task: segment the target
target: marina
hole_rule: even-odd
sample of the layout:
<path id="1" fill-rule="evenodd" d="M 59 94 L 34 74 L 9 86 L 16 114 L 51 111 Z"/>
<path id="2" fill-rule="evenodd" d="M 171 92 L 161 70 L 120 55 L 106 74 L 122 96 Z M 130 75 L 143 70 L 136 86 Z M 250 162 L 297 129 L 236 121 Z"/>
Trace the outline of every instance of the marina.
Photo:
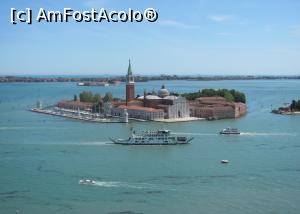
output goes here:
<path id="1" fill-rule="evenodd" d="M 102 115 L 88 112 L 82 111 L 77 111 L 68 109 L 64 109 L 55 107 L 56 108 L 50 109 L 44 109 L 34 108 L 30 109 L 30 111 L 38 113 L 45 114 L 62 117 L 72 119 L 90 122 L 105 123 L 126 123 L 128 122 L 128 118 L 127 120 L 122 118 L 112 117 L 108 117 L 104 118 Z"/>
<path id="2" fill-rule="evenodd" d="M 129 121 L 135 121 L 146 122 L 146 120 L 134 118 L 128 118 L 128 120 L 126 120 L 126 118 L 115 116 L 110 115 L 108 117 L 97 113 L 93 113 L 85 111 L 79 111 L 69 109 L 59 108 L 55 107 L 57 108 L 48 108 L 44 109 L 36 108 L 31 108 L 30 111 L 38 113 L 67 118 L 72 119 L 85 121 L 89 122 L 108 123 L 126 123 Z M 185 118 L 169 119 L 158 119 L 154 120 L 155 122 L 174 123 L 179 122 L 198 121 L 205 120 L 205 118 L 196 118 L 190 117 L 186 119 Z"/>

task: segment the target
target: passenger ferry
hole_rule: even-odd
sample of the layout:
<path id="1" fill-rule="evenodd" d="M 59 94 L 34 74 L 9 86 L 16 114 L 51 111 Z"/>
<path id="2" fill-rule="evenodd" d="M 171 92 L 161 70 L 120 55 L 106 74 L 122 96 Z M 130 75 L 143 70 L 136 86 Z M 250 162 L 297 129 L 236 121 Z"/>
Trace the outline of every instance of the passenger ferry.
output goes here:
<path id="1" fill-rule="evenodd" d="M 227 127 L 229 128 L 226 128 L 221 131 L 220 130 L 220 134 L 225 135 L 239 135 L 240 133 L 238 129 L 234 128 Z"/>
<path id="2" fill-rule="evenodd" d="M 143 131 L 139 133 L 137 133 L 134 131 L 132 131 L 131 136 L 127 139 L 116 139 L 110 138 L 111 141 L 116 144 L 129 145 L 174 145 L 183 144 L 187 144 L 194 138 L 189 138 L 185 136 L 173 136 L 169 130 L 158 130 L 156 131 Z"/>

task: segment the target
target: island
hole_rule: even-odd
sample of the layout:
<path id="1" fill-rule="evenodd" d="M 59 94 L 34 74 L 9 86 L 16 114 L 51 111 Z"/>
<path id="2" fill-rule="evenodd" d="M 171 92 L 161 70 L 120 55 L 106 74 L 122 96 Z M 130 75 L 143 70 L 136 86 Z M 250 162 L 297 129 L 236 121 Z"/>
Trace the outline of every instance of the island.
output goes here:
<path id="1" fill-rule="evenodd" d="M 288 115 L 300 115 L 300 100 L 296 101 L 297 100 L 292 100 L 291 104 L 286 107 L 279 107 L 278 109 L 274 109 L 270 112 L 277 114 Z"/>
<path id="2" fill-rule="evenodd" d="M 98 122 L 109 121 L 113 118 L 118 118 L 120 122 L 128 122 L 128 119 L 143 121 L 172 122 L 178 122 L 209 119 L 208 120 L 231 118 L 238 118 L 244 115 L 247 111 L 246 102 L 246 97 L 244 93 L 235 90 L 221 89 L 203 89 L 196 92 L 182 94 L 174 92 L 170 92 L 164 84 L 157 90 L 153 89 L 151 92 L 144 90 L 143 95 L 135 95 L 135 77 L 133 74 L 130 60 L 126 76 L 125 93 L 125 99 L 116 98 L 109 92 L 102 97 L 99 93 L 94 94 L 88 91 L 84 91 L 79 94 L 79 100 L 76 94 L 73 99 L 59 101 L 54 108 L 48 109 L 42 109 L 40 105 L 31 110 L 36 112 L 69 117 L 73 118 Z"/>

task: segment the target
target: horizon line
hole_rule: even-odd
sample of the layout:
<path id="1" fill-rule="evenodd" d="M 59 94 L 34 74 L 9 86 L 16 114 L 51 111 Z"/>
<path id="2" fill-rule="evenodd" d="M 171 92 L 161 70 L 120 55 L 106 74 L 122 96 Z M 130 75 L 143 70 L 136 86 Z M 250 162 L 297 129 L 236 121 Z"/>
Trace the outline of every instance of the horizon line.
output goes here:
<path id="1" fill-rule="evenodd" d="M 134 74 L 134 76 L 209 76 L 207 77 L 212 76 L 300 76 L 300 72 L 299 74 L 174 74 L 140 74 L 136 73 L 138 74 Z M 12 74 L 0 74 L 0 77 L 17 77 L 24 76 L 28 77 L 43 76 L 57 76 L 55 77 L 64 76 L 125 76 L 122 74 Z"/>

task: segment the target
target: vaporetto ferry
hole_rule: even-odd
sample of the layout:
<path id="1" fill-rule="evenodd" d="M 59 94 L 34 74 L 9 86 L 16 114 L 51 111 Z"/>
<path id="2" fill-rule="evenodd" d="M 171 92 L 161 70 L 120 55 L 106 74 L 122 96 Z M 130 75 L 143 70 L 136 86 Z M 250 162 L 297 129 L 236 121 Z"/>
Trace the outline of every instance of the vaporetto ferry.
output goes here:
<path id="1" fill-rule="evenodd" d="M 165 130 L 149 131 L 144 131 L 140 132 L 132 131 L 130 137 L 126 139 L 118 139 L 110 138 L 111 141 L 116 144 L 129 145 L 172 145 L 187 144 L 193 139 L 192 137 L 180 136 L 172 135 L 170 130 L 167 130 L 163 129 Z"/>

